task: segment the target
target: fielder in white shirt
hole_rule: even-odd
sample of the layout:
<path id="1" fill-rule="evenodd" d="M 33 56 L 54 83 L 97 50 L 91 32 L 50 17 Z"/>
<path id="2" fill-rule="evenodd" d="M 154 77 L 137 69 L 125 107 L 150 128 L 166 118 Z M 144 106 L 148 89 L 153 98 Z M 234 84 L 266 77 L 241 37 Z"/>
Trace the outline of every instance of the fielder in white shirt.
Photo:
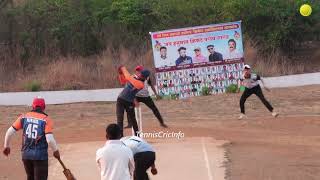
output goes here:
<path id="1" fill-rule="evenodd" d="M 106 129 L 106 135 L 107 141 L 104 147 L 97 150 L 96 155 L 96 161 L 98 165 L 100 172 L 101 176 L 101 180 L 131 180 L 133 175 L 134 169 L 134 163 L 133 154 L 131 150 L 125 144 L 120 141 L 121 136 L 121 132 L 120 127 L 116 124 L 110 124 Z"/>
<path id="2" fill-rule="evenodd" d="M 153 175 L 157 175 L 157 170 L 155 166 L 155 152 L 152 146 L 142 139 L 136 136 L 128 136 L 130 137 L 125 137 L 120 140 L 128 147 L 132 150 L 134 157 L 135 165 L 134 176 L 134 180 L 150 180 L 146 171 L 151 167 L 151 171 Z"/>

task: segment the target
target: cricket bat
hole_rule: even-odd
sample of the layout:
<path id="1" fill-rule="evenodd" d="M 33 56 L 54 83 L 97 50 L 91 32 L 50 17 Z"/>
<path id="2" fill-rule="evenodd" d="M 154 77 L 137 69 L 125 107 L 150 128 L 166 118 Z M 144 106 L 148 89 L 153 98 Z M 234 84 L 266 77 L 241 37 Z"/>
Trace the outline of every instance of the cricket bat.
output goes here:
<path id="1" fill-rule="evenodd" d="M 135 107 L 135 115 L 137 122 L 139 131 L 142 132 L 142 118 L 141 107 L 139 106 L 140 107 Z M 134 131 L 132 127 L 132 134 L 134 137 Z"/>
<path id="2" fill-rule="evenodd" d="M 76 180 L 76 179 L 73 175 L 70 170 L 66 168 L 66 167 L 60 158 L 59 160 L 58 158 L 58 160 L 63 168 L 64 169 L 63 172 L 67 179 L 68 180 Z"/>

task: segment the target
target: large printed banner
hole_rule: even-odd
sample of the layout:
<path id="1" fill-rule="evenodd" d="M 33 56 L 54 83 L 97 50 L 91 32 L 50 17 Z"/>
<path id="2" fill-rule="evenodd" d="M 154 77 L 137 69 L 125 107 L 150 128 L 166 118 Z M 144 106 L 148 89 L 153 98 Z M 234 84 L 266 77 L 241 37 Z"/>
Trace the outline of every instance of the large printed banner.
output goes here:
<path id="1" fill-rule="evenodd" d="M 228 23 L 211 25 L 179 29 L 169 30 L 151 33 L 155 68 L 156 72 L 157 88 L 160 95 L 175 95 L 180 98 L 202 95 L 202 89 L 209 89 L 213 94 L 226 92 L 226 87 L 232 84 L 237 84 L 240 78 L 241 72 L 243 65 L 243 48 L 241 28 L 241 21 Z"/>

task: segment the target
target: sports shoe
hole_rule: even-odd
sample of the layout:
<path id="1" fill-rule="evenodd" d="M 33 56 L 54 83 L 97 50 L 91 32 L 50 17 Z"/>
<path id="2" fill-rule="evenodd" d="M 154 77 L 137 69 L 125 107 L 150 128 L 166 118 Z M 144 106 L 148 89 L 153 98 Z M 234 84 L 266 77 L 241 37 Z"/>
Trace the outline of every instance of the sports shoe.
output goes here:
<path id="1" fill-rule="evenodd" d="M 247 116 L 245 114 L 241 113 L 238 119 L 239 120 L 245 119 Z"/>
<path id="2" fill-rule="evenodd" d="M 272 112 L 272 116 L 276 118 L 279 114 L 280 113 L 274 112 Z"/>

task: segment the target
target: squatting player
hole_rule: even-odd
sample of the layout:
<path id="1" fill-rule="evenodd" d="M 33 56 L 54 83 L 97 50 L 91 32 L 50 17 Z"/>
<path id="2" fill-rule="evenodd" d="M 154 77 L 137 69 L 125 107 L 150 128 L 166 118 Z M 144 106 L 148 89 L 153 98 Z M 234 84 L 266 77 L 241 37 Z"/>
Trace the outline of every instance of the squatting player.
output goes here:
<path id="1" fill-rule="evenodd" d="M 151 171 L 153 175 L 157 175 L 157 170 L 155 164 L 156 155 L 154 150 L 152 146 L 148 143 L 142 139 L 136 136 L 130 136 L 120 139 L 126 146 L 130 148 L 134 156 L 135 167 L 134 174 L 134 180 L 150 180 L 146 171 L 151 167 Z"/>
<path id="2" fill-rule="evenodd" d="M 264 96 L 261 88 L 259 84 L 259 80 L 261 80 L 261 81 L 264 86 L 264 83 L 260 76 L 251 72 L 251 68 L 249 65 L 245 65 L 244 67 L 243 74 L 243 78 L 241 79 L 242 83 L 245 87 L 245 90 L 242 95 L 240 99 L 240 105 L 241 113 L 239 118 L 237 119 L 242 119 L 246 117 L 245 114 L 245 103 L 248 97 L 249 97 L 253 94 L 255 94 L 262 102 L 266 107 L 272 114 L 272 116 L 277 117 L 278 115 L 278 113 L 273 111 L 273 108 L 270 103 L 266 100 Z"/>
<path id="3" fill-rule="evenodd" d="M 27 176 L 27 180 L 47 180 L 48 176 L 48 144 L 53 151 L 53 156 L 59 160 L 60 156 L 53 134 L 53 125 L 52 121 L 46 113 L 44 113 L 45 107 L 45 99 L 38 97 L 33 100 L 32 107 L 32 111 L 25 114 L 20 115 L 10 128 L 6 131 L 5 140 L 3 154 L 8 157 L 10 153 L 10 141 L 13 135 L 19 130 L 23 130 L 23 134 L 22 149 L 21 148 L 22 155 L 22 159 Z"/>

